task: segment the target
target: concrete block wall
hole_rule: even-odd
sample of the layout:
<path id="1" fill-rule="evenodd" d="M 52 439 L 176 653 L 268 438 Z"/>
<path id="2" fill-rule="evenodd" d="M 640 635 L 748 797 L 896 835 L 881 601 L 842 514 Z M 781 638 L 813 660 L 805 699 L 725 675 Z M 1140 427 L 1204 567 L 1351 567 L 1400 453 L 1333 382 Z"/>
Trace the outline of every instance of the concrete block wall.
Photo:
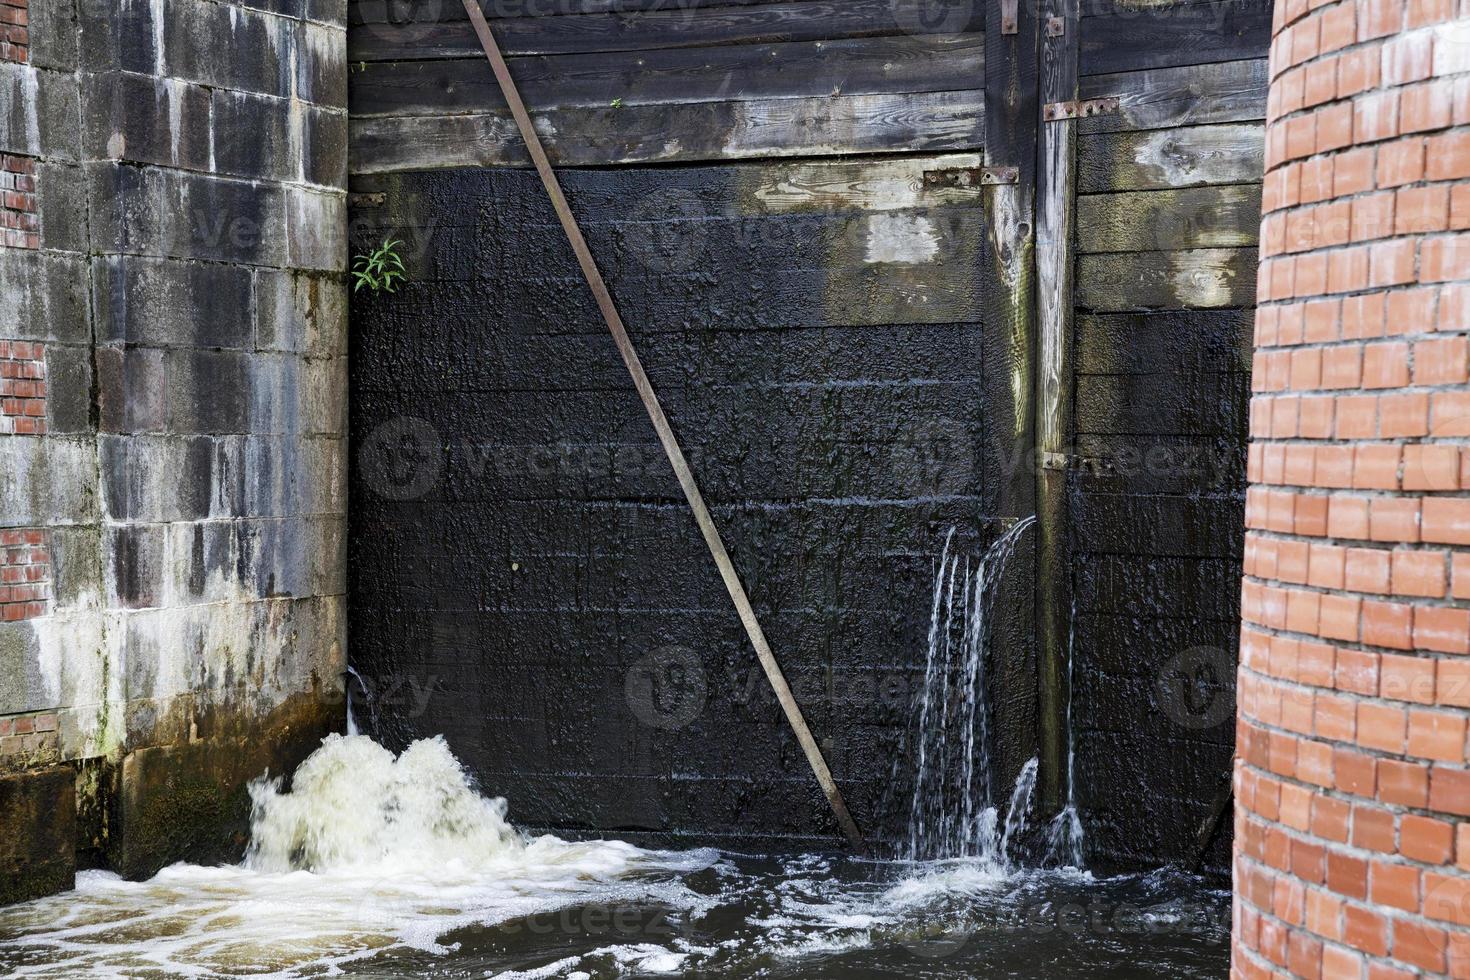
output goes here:
<path id="1" fill-rule="evenodd" d="M 58 765 L 78 772 L 79 850 L 130 874 L 147 874 L 166 861 L 228 854 L 244 817 L 242 782 L 265 768 L 285 769 L 338 721 L 344 660 L 346 113 L 345 0 L 0 0 L 0 544 L 0 769 L 37 777 Z M 25 830 L 0 811 L 0 836 Z M 174 780 L 150 780 L 166 758 Z"/>
<path id="2" fill-rule="evenodd" d="M 1234 976 L 1382 978 L 1470 974 L 1470 446 L 1470 26 L 1470 5 L 1454 0 L 1280 0 L 1275 9 L 1252 406 L 1236 770 Z"/>

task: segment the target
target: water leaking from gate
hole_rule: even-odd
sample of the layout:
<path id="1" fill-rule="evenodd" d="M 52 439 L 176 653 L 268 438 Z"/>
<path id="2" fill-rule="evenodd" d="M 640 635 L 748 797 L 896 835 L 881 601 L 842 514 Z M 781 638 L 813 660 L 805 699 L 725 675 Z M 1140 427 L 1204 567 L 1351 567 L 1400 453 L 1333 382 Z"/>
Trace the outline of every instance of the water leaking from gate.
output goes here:
<path id="1" fill-rule="evenodd" d="M 858 976 L 1078 978 L 1094 976 L 1097 956 L 1126 957 L 1132 976 L 1203 979 L 1224 970 L 1229 926 L 1227 896 L 1175 871 L 1098 880 L 1080 868 L 1080 827 L 1067 827 L 1068 868 L 1023 870 L 1012 851 L 1026 838 L 1039 762 L 1025 763 L 1002 809 L 994 792 L 987 676 L 994 668 L 988 635 L 998 582 L 1030 519 L 1014 524 L 978 559 L 960 554 L 948 535 L 936 575 L 923 690 L 918 703 L 917 783 L 904 862 L 873 862 L 818 855 L 766 859 L 712 851 L 650 851 L 617 841 L 573 842 L 524 834 L 508 822 L 505 801 L 482 796 L 441 738 L 415 742 L 397 757 L 365 735 L 331 736 L 298 770 L 288 793 L 277 779 L 253 784 L 252 842 L 244 864 L 220 869 L 175 864 L 149 882 L 127 882 L 107 872 L 84 871 L 72 892 L 0 910 L 0 968 L 21 976 L 288 978 L 334 975 L 387 980 L 401 976 L 596 979 L 657 974 L 850 980 Z M 1077 821 L 1073 807 L 1053 821 Z"/>
<path id="2" fill-rule="evenodd" d="M 947 532 L 935 576 L 922 691 L 917 704 L 914 733 L 916 778 L 910 808 L 905 857 L 912 861 L 971 859 L 1000 869 L 1011 865 L 1010 844 L 1023 832 L 1037 772 L 1037 760 L 1031 759 L 1020 772 L 1003 817 L 995 798 L 992 768 L 990 702 L 987 679 L 991 669 L 990 636 L 993 603 L 1008 562 L 1023 534 L 1036 522 L 1032 516 L 1015 522 L 976 560 L 955 546 L 956 529 Z"/>

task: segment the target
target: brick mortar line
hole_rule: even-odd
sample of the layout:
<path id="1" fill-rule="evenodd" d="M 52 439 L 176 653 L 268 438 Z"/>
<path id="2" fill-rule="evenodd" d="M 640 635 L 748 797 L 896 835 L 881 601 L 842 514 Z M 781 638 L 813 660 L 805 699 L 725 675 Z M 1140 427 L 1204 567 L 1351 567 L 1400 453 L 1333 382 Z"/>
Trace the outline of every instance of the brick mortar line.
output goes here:
<path id="1" fill-rule="evenodd" d="M 1407 491 L 1365 487 L 1326 487 L 1315 484 L 1308 486 L 1253 482 L 1248 489 L 1266 492 L 1287 492 L 1297 496 L 1320 497 L 1356 497 L 1368 500 L 1407 500 L 1411 502 L 1424 499 L 1447 500 L 1462 500 L 1467 499 L 1463 491 Z M 1315 540 L 1319 537 L 1298 532 L 1272 531 L 1281 534 L 1302 534 Z M 1445 543 L 1447 547 L 1467 547 L 1461 544 Z M 1268 530 L 1248 526 L 1245 530 Z M 1296 491 L 1317 491 L 1312 493 Z"/>
<path id="2" fill-rule="evenodd" d="M 1299 933 L 1314 937 L 1324 945 L 1342 949 L 1367 965 L 1380 964 L 1399 969 L 1406 966 L 1417 973 L 1425 969 L 1411 960 L 1394 957 L 1394 944 L 1390 945 L 1388 953 L 1380 956 L 1350 945 L 1345 938 L 1331 938 L 1314 931 L 1306 923 L 1294 924 L 1279 918 L 1272 908 L 1262 908 L 1242 893 L 1239 898 L 1261 918 L 1280 924 L 1285 934 Z M 1355 899 L 1324 888 L 1316 888 L 1337 899 L 1342 899 L 1343 906 L 1350 903 L 1369 909 L 1395 925 L 1400 921 L 1416 927 L 1428 924 L 1430 928 L 1449 934 L 1470 936 L 1470 930 L 1459 924 L 1427 917 L 1421 912 L 1408 912 L 1395 906 L 1385 906 L 1366 900 Z M 1268 864 L 1242 854 L 1238 856 L 1272 877 L 1288 876 L 1303 884 L 1305 890 L 1314 890 L 1314 886 L 1288 871 L 1281 871 Z M 1279 975 L 1281 967 L 1259 950 L 1246 948 L 1243 943 L 1234 943 L 1233 948 L 1269 965 L 1266 971 L 1273 976 Z M 1450 955 L 1448 940 L 1444 952 L 1447 963 Z M 1386 913 L 1377 910 L 1385 908 L 1393 910 Z M 1305 920 L 1305 899 L 1302 913 Z"/>
<path id="3" fill-rule="evenodd" d="M 1381 693 L 1383 685 L 1381 678 L 1375 683 L 1380 691 L 1370 694 L 1346 688 L 1318 686 L 1307 682 L 1263 672 L 1241 660 L 1236 669 L 1248 673 L 1265 685 L 1298 694 L 1314 695 L 1324 693 L 1356 705 L 1389 703 L 1389 707 L 1402 705 L 1405 712 L 1416 709 L 1421 711 L 1464 718 L 1465 706 L 1438 702 L 1405 701 L 1393 693 Z M 1408 733 L 1406 717 L 1405 739 L 1406 749 L 1396 758 L 1390 752 L 1316 732 L 1316 710 L 1313 706 L 1313 730 L 1306 734 L 1262 719 L 1251 713 L 1248 717 L 1264 729 L 1324 743 L 1338 744 L 1373 753 L 1382 753 L 1391 761 L 1423 762 L 1426 766 L 1441 765 L 1452 770 L 1458 768 L 1443 761 L 1409 754 L 1407 749 Z M 1433 657 L 1413 658 L 1437 666 L 1439 661 Z M 1356 739 L 1357 722 L 1355 708 L 1353 725 Z M 1470 769 L 1470 761 L 1461 764 L 1463 768 Z M 1438 686 L 1437 671 L 1435 677 Z"/>
<path id="4" fill-rule="evenodd" d="M 1423 766 L 1427 770 L 1426 777 L 1431 778 L 1436 768 L 1455 773 L 1470 772 L 1465 765 L 1457 766 L 1445 762 L 1402 753 L 1396 755 L 1385 750 L 1351 741 L 1345 741 L 1318 734 L 1298 732 L 1249 714 L 1242 704 L 1240 711 L 1241 720 L 1249 727 L 1268 735 L 1277 735 L 1299 741 L 1309 741 L 1330 749 L 1346 748 L 1360 755 L 1372 758 L 1375 764 L 1375 794 L 1377 783 L 1377 763 L 1383 761 Z M 1331 785 L 1325 786 L 1292 776 L 1276 773 L 1268 767 L 1263 769 L 1237 753 L 1236 758 L 1253 770 L 1270 774 L 1279 781 L 1287 781 L 1309 789 L 1315 795 L 1366 801 L 1385 809 L 1399 807 L 1416 815 L 1434 815 L 1441 819 L 1449 816 L 1452 822 L 1465 822 L 1469 817 L 1454 811 L 1433 809 L 1427 805 L 1418 807 L 1381 800 L 1376 796 L 1366 796 Z M 1356 704 L 1381 703 L 1387 699 L 1380 695 L 1364 695 L 1347 692 L 1334 692 Z M 1288 681 L 1279 681 L 1277 685 L 1315 692 L 1323 689 L 1307 687 Z M 1243 665 L 1241 669 L 1247 671 L 1256 677 L 1271 681 L 1277 680 Z M 1438 712 L 1464 717 L 1462 710 Z M 1435 705 L 1415 705 L 1426 711 L 1434 711 Z M 1356 732 L 1356 711 L 1354 725 Z"/>
<path id="5" fill-rule="evenodd" d="M 1406 701 L 1393 694 L 1376 693 L 1368 694 L 1343 688 L 1318 686 L 1307 682 L 1264 672 L 1241 661 L 1237 666 L 1238 670 L 1247 672 L 1268 685 L 1285 690 L 1308 694 L 1327 693 L 1356 705 L 1386 703 L 1390 706 L 1402 706 L 1405 711 L 1416 709 L 1427 712 L 1464 718 L 1465 705 L 1437 702 Z M 1365 754 L 1382 752 L 1389 761 L 1421 762 L 1427 766 L 1440 765 L 1452 770 L 1458 768 L 1443 761 L 1409 754 L 1407 748 L 1408 735 L 1406 718 L 1405 740 L 1406 748 L 1399 758 L 1384 750 L 1316 732 L 1315 705 L 1313 711 L 1313 732 L 1303 733 L 1271 723 L 1252 714 L 1248 715 L 1250 720 L 1263 730 L 1309 739 L 1324 744 L 1348 746 Z M 1437 665 L 1441 658 L 1423 657 L 1405 657 Z M 1466 770 L 1470 770 L 1470 754 L 1467 754 L 1467 762 L 1463 764 Z M 1353 716 L 1356 739 L 1356 709 Z M 1382 684 L 1381 678 L 1378 683 L 1381 692 Z M 1247 715 L 1243 707 L 1240 714 Z M 1435 677 L 1438 686 L 1437 671 Z"/>
<path id="6" fill-rule="evenodd" d="M 1447 877 L 1455 877 L 1470 883 L 1470 871 L 1454 863 L 1435 865 L 1413 859 L 1392 860 L 1403 856 L 1396 852 L 1381 852 L 1318 836 L 1264 816 L 1245 806 L 1242 812 L 1244 819 L 1267 831 L 1278 831 L 1290 841 L 1328 850 L 1371 864 L 1377 862 L 1442 874 Z M 1420 917 L 1443 923 L 1451 931 L 1461 931 L 1470 937 L 1470 924 L 1427 917 L 1422 911 L 1412 912 L 1396 906 L 1373 902 L 1371 897 L 1361 899 L 1335 890 L 1325 882 L 1315 882 L 1302 877 L 1290 868 L 1280 869 L 1262 859 L 1241 851 L 1240 856 L 1275 875 L 1287 876 L 1301 883 L 1306 889 L 1320 891 L 1387 917 L 1412 916 L 1411 922 L 1424 921 Z M 1271 910 L 1257 910 L 1277 918 Z M 1242 899 L 1250 900 L 1242 893 Z"/>
<path id="7" fill-rule="evenodd" d="M 1343 106 L 1353 106 L 1355 119 L 1358 104 L 1392 93 L 1402 93 L 1408 90 L 1444 84 L 1450 88 L 1470 77 L 1470 67 L 1439 75 L 1433 74 L 1431 69 L 1431 75 L 1422 78 L 1364 89 L 1345 95 L 1339 95 L 1310 106 L 1304 106 L 1274 117 L 1267 116 L 1264 121 L 1267 128 L 1281 126 L 1297 120 L 1313 117 L 1325 110 Z M 1385 143 L 1408 137 L 1464 129 L 1463 125 L 1453 122 L 1453 103 L 1450 109 L 1452 121 L 1446 125 L 1425 130 L 1400 131 L 1390 136 L 1376 137 L 1361 143 L 1353 142 L 1326 150 L 1317 151 L 1305 156 L 1291 157 L 1265 170 L 1267 175 L 1295 163 L 1324 158 L 1362 148 L 1375 148 Z M 1367 50 L 1366 45 L 1353 49 L 1341 49 L 1331 57 L 1336 57 L 1343 51 Z"/>
<path id="8" fill-rule="evenodd" d="M 1408 542 L 1389 540 L 1339 538 L 1325 535 L 1320 537 L 1266 529 L 1248 528 L 1247 535 L 1256 534 L 1263 536 L 1263 540 L 1282 541 L 1301 541 L 1308 544 L 1324 544 L 1329 547 L 1390 552 L 1399 548 L 1417 553 L 1448 550 L 1453 556 L 1456 552 L 1456 546 L 1438 542 Z M 1265 581 L 1285 581 L 1247 573 L 1244 578 L 1260 578 Z M 1465 598 L 1452 595 L 1448 596 L 1463 603 Z M 1364 593 L 1371 595 L 1392 595 L 1395 593 Z"/>
<path id="9" fill-rule="evenodd" d="M 1279 627 L 1247 618 L 1249 614 L 1242 609 L 1242 621 L 1251 625 L 1290 638 L 1308 638 L 1312 641 L 1337 646 L 1359 648 L 1365 653 L 1386 653 L 1399 656 L 1411 656 L 1421 653 L 1468 657 L 1464 654 L 1418 647 L 1400 648 L 1386 647 L 1360 639 L 1348 640 L 1321 634 L 1309 634 L 1286 627 Z M 1391 598 L 1365 600 L 1381 605 L 1410 607 L 1411 612 L 1416 607 L 1431 609 L 1451 609 L 1455 611 L 1467 611 L 1466 606 L 1447 600 L 1420 603 L 1395 601 Z M 1359 593 L 1344 594 L 1344 590 L 1334 590 L 1307 586 L 1293 587 L 1281 591 L 1318 595 L 1341 596 L 1345 598 L 1357 598 L 1363 603 Z M 1272 587 L 1250 575 L 1245 577 L 1264 587 Z M 1363 610 L 1360 609 L 1358 620 L 1361 634 Z M 1410 619 L 1410 636 L 1412 642 L 1413 628 L 1413 615 Z"/>
<path id="10" fill-rule="evenodd" d="M 1390 550 L 1400 547 L 1417 551 L 1427 551 L 1448 550 L 1452 553 L 1463 553 L 1462 546 L 1449 542 L 1419 540 L 1411 542 L 1393 539 L 1360 539 L 1336 537 L 1326 534 L 1318 536 L 1297 532 L 1289 532 L 1264 527 L 1246 526 L 1247 534 L 1269 535 L 1266 540 L 1289 541 L 1299 540 L 1310 544 L 1332 542 L 1331 546 L 1380 551 Z M 1395 500 L 1403 498 L 1392 496 L 1386 496 L 1371 499 Z M 1465 499 L 1460 497 L 1442 499 Z M 1467 601 L 1460 597 L 1459 602 Z"/>
<path id="11" fill-rule="evenodd" d="M 1257 572 L 1246 573 L 1244 577 L 1267 587 L 1286 586 L 1297 591 L 1326 590 L 1318 594 L 1359 596 L 1371 598 L 1375 601 L 1385 598 L 1392 600 L 1420 600 L 1416 601 L 1391 601 L 1396 605 L 1422 606 L 1426 608 L 1450 608 L 1458 610 L 1470 609 L 1463 599 L 1458 599 L 1450 594 L 1452 587 L 1452 560 L 1446 559 L 1445 565 L 1447 569 L 1446 580 L 1446 596 L 1426 596 L 1418 594 L 1389 592 L 1385 593 L 1365 592 L 1345 586 L 1315 586 L 1305 582 L 1296 582 L 1285 579 L 1266 577 Z M 1445 654 L 1445 651 L 1425 650 L 1426 653 Z M 1254 624 L 1269 629 L 1276 629 L 1266 624 Z M 1418 551 L 1423 554 L 1428 549 Z M 1458 654 L 1463 658 L 1467 654 Z M 1386 549 L 1372 549 L 1382 551 Z"/>
<path id="12" fill-rule="evenodd" d="M 1470 447 L 1470 434 L 1440 435 L 1430 433 L 1426 435 L 1403 436 L 1343 437 L 1329 436 L 1258 436 L 1251 439 L 1249 445 L 1316 448 L 1325 444 L 1334 446 L 1355 448 L 1360 446 L 1412 448 L 1429 447 Z M 1314 390 L 1300 389 L 1282 392 L 1259 392 L 1254 394 L 1263 398 L 1331 397 L 1335 394 L 1342 394 L 1348 397 L 1373 397 L 1383 392 L 1416 394 L 1443 391 L 1462 393 L 1470 390 L 1462 383 L 1423 391 L 1393 388 L 1383 389 L 1342 389 Z M 1458 493 L 1470 488 L 1449 489 L 1429 488 L 1406 492 L 1427 494 Z M 1253 486 L 1263 488 L 1301 486 L 1298 484 L 1258 481 L 1251 481 Z M 1470 424 L 1470 414 L 1455 417 Z"/>

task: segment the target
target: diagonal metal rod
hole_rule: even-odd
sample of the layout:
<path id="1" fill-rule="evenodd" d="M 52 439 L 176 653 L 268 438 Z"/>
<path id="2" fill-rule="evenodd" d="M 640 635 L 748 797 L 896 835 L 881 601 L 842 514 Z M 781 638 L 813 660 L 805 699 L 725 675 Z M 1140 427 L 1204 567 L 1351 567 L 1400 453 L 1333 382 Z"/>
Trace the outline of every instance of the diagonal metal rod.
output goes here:
<path id="1" fill-rule="evenodd" d="M 851 845 L 861 852 L 864 843 L 771 649 L 678 442 L 565 197 L 492 32 L 476 0 L 462 0 L 542 182 L 675 473 L 765 673 L 806 756 L 812 770 Z"/>

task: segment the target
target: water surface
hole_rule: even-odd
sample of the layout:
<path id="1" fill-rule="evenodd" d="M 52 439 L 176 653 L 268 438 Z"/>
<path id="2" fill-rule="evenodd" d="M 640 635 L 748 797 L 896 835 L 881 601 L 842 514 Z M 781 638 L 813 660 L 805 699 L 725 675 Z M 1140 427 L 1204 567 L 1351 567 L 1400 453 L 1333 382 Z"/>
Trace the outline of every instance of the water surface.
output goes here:
<path id="1" fill-rule="evenodd" d="M 521 835 L 506 819 L 505 802 L 477 794 L 442 739 L 419 741 L 397 758 L 366 736 L 333 736 L 298 770 L 290 794 L 263 780 L 253 788 L 252 843 L 244 864 L 226 867 L 173 866 L 141 884 L 98 871 L 80 873 L 75 891 L 0 910 L 0 974 L 19 977 L 194 978 L 402 977 L 598 978 L 664 976 L 803 978 L 1134 977 L 1222 977 L 1228 965 L 1229 896 L 1173 871 L 1100 880 L 1083 871 L 1017 869 L 1003 854 L 928 862 L 871 862 L 826 855 L 774 858 L 705 851 L 650 851 L 617 841 L 572 842 Z"/>

